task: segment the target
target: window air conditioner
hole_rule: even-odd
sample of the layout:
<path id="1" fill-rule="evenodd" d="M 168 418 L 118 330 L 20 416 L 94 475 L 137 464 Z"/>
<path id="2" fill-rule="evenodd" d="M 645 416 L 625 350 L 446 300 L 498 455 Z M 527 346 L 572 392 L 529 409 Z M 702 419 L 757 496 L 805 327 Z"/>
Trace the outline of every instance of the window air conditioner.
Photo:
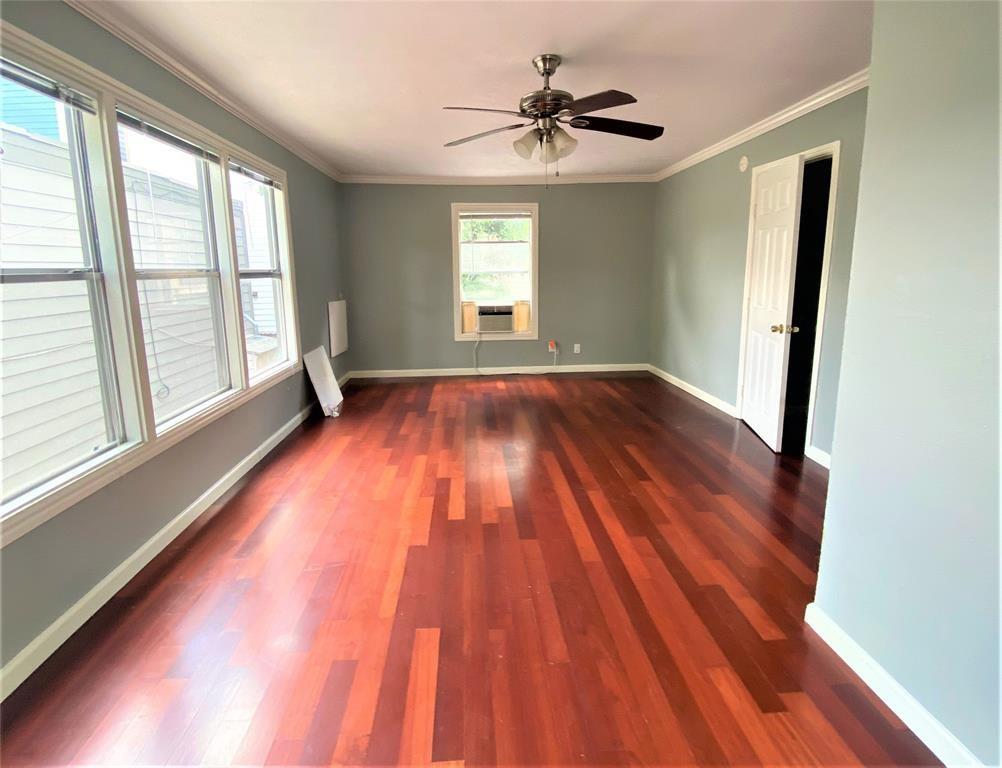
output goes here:
<path id="1" fill-rule="evenodd" d="M 478 318 L 478 332 L 483 333 L 511 333 L 513 329 L 513 305 L 482 305 L 477 308 Z"/>

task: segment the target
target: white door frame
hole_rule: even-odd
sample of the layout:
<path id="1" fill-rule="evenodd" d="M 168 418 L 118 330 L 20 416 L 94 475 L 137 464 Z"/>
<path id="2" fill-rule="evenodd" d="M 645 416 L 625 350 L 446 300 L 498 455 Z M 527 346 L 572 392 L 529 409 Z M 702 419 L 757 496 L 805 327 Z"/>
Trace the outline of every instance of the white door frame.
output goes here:
<path id="1" fill-rule="evenodd" d="M 759 173 L 791 157 L 800 157 L 804 163 L 827 157 L 833 159 L 828 204 L 815 340 L 813 356 L 805 445 L 805 450 L 812 447 L 812 440 L 827 294 L 828 288 L 837 196 L 840 147 L 840 142 L 836 141 L 803 151 L 794 155 L 757 166 L 753 169 L 749 210 L 748 241 L 747 248 L 740 337 L 736 408 L 737 417 L 742 418 L 747 337 L 748 329 L 751 269 L 754 241 L 754 202 L 756 198 L 756 186 Z M 797 191 L 798 196 L 802 194 L 802 186 Z"/>

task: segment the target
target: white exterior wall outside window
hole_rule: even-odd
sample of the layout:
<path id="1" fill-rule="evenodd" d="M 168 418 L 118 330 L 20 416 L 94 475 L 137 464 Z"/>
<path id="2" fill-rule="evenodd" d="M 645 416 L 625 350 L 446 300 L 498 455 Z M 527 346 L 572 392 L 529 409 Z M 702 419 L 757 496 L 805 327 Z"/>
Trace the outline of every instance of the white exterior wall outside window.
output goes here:
<path id="1" fill-rule="evenodd" d="M 0 427 L 0 545 L 4 545 L 301 369 L 284 172 L 112 79 L 37 42 L 14 35 L 5 38 L 0 100 Z"/>

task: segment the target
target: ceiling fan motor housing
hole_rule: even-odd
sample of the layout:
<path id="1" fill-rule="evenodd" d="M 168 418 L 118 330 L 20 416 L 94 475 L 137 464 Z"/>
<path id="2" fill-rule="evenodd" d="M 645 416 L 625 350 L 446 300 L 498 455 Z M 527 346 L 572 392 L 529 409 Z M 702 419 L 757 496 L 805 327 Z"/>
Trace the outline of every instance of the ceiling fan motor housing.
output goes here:
<path id="1" fill-rule="evenodd" d="M 529 93 L 522 97 L 519 104 L 519 110 L 524 114 L 537 118 L 554 117 L 567 107 L 575 99 L 571 93 L 560 90 L 545 89 Z"/>

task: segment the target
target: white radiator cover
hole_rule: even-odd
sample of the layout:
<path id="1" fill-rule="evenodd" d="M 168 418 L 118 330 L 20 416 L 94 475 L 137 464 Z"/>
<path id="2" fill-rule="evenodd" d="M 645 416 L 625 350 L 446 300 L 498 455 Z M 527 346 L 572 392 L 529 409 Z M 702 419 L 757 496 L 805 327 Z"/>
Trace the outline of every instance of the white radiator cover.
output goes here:
<path id="1" fill-rule="evenodd" d="M 346 300 L 336 300 L 328 303 L 330 356 L 334 357 L 348 350 L 347 313 Z"/>

